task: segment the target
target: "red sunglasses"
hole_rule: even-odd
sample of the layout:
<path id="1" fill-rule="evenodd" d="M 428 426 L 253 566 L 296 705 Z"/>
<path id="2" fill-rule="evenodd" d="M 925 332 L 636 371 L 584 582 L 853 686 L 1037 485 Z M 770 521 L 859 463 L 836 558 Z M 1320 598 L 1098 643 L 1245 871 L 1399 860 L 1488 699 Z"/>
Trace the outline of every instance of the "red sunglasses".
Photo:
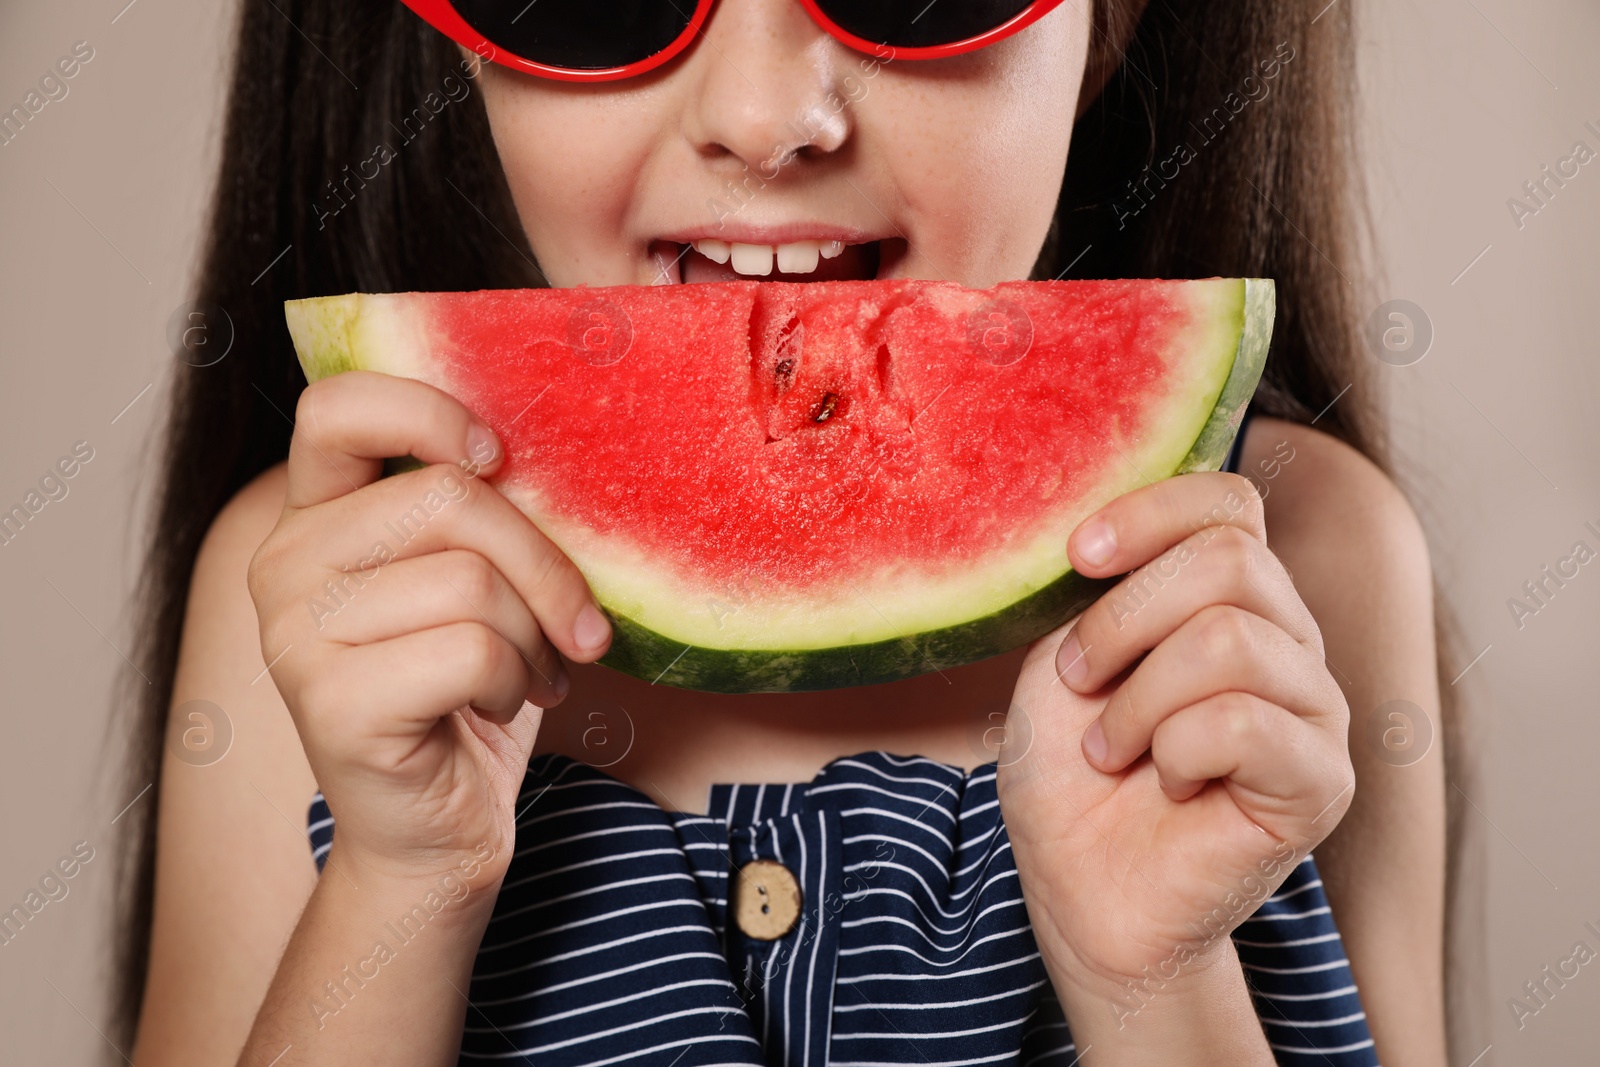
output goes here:
<path id="1" fill-rule="evenodd" d="M 486 58 L 532 75 L 569 81 L 592 82 L 618 80 L 649 71 L 671 60 L 689 45 L 705 24 L 716 0 L 402 0 L 410 8 L 441 33 Z M 977 50 L 1020 31 L 1057 7 L 1064 0 L 799 0 L 810 15 L 827 33 L 850 47 L 884 60 L 941 58 Z"/>

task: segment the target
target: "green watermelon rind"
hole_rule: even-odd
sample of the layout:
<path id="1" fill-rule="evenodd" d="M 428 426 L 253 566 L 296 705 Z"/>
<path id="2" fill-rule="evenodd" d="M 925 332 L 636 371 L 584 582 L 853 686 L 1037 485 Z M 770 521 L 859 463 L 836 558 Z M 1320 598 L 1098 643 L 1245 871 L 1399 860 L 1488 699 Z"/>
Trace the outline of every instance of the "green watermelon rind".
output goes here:
<path id="1" fill-rule="evenodd" d="M 1275 315 L 1275 283 L 1269 279 L 1244 279 L 1245 294 L 1241 311 L 1240 342 L 1233 366 L 1207 422 L 1188 454 L 1174 473 L 1219 470 L 1225 462 L 1237 434 L 1246 407 L 1254 394 L 1263 372 L 1273 330 Z"/>
<path id="2" fill-rule="evenodd" d="M 1036 591 L 992 613 L 956 624 L 874 641 L 831 647 L 796 649 L 733 649 L 700 647 L 666 636 L 603 604 L 613 626 L 612 646 L 598 662 L 656 685 L 715 693 L 805 692 L 882 683 L 965 665 L 1012 651 L 1043 636 L 1078 614 L 1116 584 L 1117 578 L 1091 579 L 1069 570 Z M 1231 327 L 1239 339 L 1230 370 L 1212 404 L 1210 415 L 1185 456 L 1169 474 L 1221 469 L 1264 368 L 1275 316 L 1275 287 L 1271 279 L 1241 279 Z M 285 304 L 292 337 L 308 382 L 366 365 L 357 356 L 361 293 Z M 385 475 L 423 466 L 411 457 L 386 460 Z"/>

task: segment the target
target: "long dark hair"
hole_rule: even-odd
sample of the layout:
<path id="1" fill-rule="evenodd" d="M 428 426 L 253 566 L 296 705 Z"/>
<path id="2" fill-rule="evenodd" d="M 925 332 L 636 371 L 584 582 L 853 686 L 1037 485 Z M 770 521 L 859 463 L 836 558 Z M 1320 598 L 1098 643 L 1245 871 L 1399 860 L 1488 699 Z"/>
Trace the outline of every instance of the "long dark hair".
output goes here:
<path id="1" fill-rule="evenodd" d="M 287 299 L 355 291 L 464 290 L 541 285 L 494 149 L 478 93 L 398 129 L 461 66 L 458 49 L 393 0 L 242 0 L 220 170 L 194 299 L 226 310 L 236 332 L 231 352 L 211 367 L 178 365 L 159 490 L 139 594 L 138 659 L 153 685 L 131 684 L 130 794 L 158 778 L 191 574 L 201 540 L 224 504 L 250 480 L 287 456 L 297 398 L 305 383 L 293 356 L 281 305 Z M 1389 448 L 1358 330 L 1365 293 L 1357 289 L 1361 213 L 1351 165 L 1352 5 L 1286 5 L 1274 0 L 1156 0 L 1138 17 L 1116 0 L 1096 5 L 1094 63 L 1116 71 L 1076 128 L 1060 205 L 1033 277 L 1272 277 L 1278 282 L 1279 309 L 1271 357 L 1254 404 L 1260 413 L 1318 426 L 1390 470 Z M 123 1046 L 132 1038 L 145 987 L 152 915 L 156 812 L 154 802 L 130 811 L 119 908 L 113 1036 Z M 1453 661 L 1453 629 L 1440 609 L 1440 673 Z M 363 178 L 379 144 L 395 149 L 376 178 Z M 1446 759 L 1454 763 L 1455 714 L 1446 710 Z"/>

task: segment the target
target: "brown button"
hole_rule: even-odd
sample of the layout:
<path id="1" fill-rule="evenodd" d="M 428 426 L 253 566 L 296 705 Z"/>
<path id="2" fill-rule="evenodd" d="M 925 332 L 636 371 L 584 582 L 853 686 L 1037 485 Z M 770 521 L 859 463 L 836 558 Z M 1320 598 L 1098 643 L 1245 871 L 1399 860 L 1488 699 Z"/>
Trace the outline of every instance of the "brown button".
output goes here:
<path id="1" fill-rule="evenodd" d="M 731 906 L 736 923 L 743 934 L 758 940 L 775 940 L 786 935 L 798 919 L 802 906 L 802 891 L 793 874 L 781 864 L 770 860 L 755 860 L 738 870 L 731 889 Z"/>

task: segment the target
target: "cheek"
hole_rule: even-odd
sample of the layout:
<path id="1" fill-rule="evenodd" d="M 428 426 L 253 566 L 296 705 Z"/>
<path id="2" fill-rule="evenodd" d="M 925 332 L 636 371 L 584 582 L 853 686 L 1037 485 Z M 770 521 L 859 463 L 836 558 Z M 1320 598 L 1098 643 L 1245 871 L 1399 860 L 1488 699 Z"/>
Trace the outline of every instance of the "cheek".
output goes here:
<path id="1" fill-rule="evenodd" d="M 1060 78 L 1042 77 L 1018 85 L 940 86 L 938 93 L 923 93 L 883 126 L 882 157 L 894 171 L 894 183 L 909 207 L 935 267 L 959 273 L 966 285 L 984 286 L 1027 275 L 1050 226 L 1066 165 L 1078 84 Z M 939 253 L 950 266 L 939 264 Z"/>
<path id="2" fill-rule="evenodd" d="M 1050 225 L 1064 173 L 1086 52 L 1086 40 L 1073 32 L 1033 41 L 994 58 L 993 65 L 968 78 L 900 78 L 878 99 L 883 111 L 877 123 L 879 154 L 894 171 L 895 182 L 915 218 L 934 269 L 979 287 L 1028 275 Z"/>
<path id="3" fill-rule="evenodd" d="M 494 140 L 522 225 L 538 260 L 553 285 L 622 284 L 632 281 L 633 263 L 619 237 L 623 232 L 640 173 L 651 151 L 653 133 L 661 124 L 646 121 L 647 108 L 596 107 L 592 97 L 498 73 L 485 81 L 484 98 Z"/>

